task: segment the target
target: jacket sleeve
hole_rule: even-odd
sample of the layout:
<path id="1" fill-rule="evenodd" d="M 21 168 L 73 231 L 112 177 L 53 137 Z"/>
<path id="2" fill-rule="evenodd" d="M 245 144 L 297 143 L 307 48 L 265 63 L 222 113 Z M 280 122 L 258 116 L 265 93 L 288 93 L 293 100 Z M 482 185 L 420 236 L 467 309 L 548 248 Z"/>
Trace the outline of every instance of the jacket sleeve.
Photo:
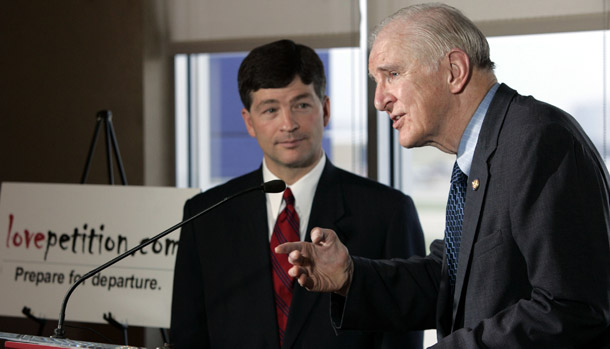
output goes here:
<path id="1" fill-rule="evenodd" d="M 437 299 L 439 288 L 443 257 L 443 240 L 436 240 L 431 245 L 431 253 L 425 257 L 415 256 L 408 259 L 374 260 L 357 257 L 352 257 L 354 264 L 354 272 L 351 285 L 346 298 L 335 294 L 331 295 L 331 319 L 337 331 L 356 329 L 381 330 L 421 330 L 435 327 L 435 320 Z"/>

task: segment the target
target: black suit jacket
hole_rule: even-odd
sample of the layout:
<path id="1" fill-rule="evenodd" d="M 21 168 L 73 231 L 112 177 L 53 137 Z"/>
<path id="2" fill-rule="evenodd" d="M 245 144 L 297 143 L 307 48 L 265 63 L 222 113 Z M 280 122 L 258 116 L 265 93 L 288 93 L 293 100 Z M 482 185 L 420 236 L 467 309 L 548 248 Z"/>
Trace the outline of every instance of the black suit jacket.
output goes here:
<path id="1" fill-rule="evenodd" d="M 257 191 L 229 201 L 214 211 L 193 221 L 182 228 L 175 270 L 170 341 L 178 348 L 204 347 L 221 348 L 245 347 L 250 348 L 279 348 L 279 344 L 272 285 L 269 241 L 265 193 Z M 374 258 L 406 257 L 415 254 L 424 255 L 424 240 L 418 217 L 411 199 L 398 191 L 339 169 L 327 161 L 316 190 L 308 225 L 308 232 L 315 226 L 334 229 L 352 253 Z M 404 348 L 422 348 L 422 334 L 405 332 L 389 334 L 351 332 L 337 336 L 332 327 L 328 315 L 330 304 L 330 295 L 308 292 L 296 284 L 284 339 L 284 348 L 367 348 L 399 345 Z M 185 204 L 184 217 L 189 217 L 230 195 L 263 182 L 260 169 L 195 196 Z M 306 239 L 310 241 L 309 232 Z"/>
<path id="2" fill-rule="evenodd" d="M 429 256 L 402 261 L 377 262 L 354 257 L 356 269 L 347 300 L 334 296 L 332 317 L 339 328 L 437 328 L 440 348 L 500 347 L 505 348 L 547 348 L 602 347 L 610 345 L 610 221 L 608 174 L 605 165 L 589 139 L 573 118 L 557 108 L 522 95 L 501 84 L 488 110 L 479 137 L 469 178 L 455 292 L 452 298 L 449 291 L 447 267 L 442 240 L 433 242 Z"/>

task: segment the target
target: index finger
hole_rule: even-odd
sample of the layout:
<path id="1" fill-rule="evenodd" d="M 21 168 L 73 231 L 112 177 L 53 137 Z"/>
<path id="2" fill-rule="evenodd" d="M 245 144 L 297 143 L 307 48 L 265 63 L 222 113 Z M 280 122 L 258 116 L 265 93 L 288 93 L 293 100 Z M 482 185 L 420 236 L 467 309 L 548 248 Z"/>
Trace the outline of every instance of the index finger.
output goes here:
<path id="1" fill-rule="evenodd" d="M 275 251 L 275 253 L 285 254 L 289 254 L 291 252 L 296 250 L 301 251 L 302 246 L 303 242 L 299 241 L 297 242 L 287 242 L 277 246 L 274 251 Z"/>

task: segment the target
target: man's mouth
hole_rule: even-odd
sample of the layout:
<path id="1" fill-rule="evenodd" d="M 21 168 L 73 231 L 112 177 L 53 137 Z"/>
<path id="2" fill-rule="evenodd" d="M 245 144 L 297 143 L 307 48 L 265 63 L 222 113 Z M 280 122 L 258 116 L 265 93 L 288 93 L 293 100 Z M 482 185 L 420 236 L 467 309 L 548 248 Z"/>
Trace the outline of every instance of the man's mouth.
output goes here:
<path id="1" fill-rule="evenodd" d="M 278 144 L 290 147 L 290 146 L 294 146 L 301 142 L 304 139 L 302 138 L 295 138 L 293 139 L 289 139 L 283 140 L 278 142 Z"/>
<path id="2" fill-rule="evenodd" d="M 391 115 L 390 118 L 393 122 L 393 127 L 396 128 L 398 127 L 398 124 L 401 119 L 402 119 L 403 115 L 401 114 L 399 115 Z"/>

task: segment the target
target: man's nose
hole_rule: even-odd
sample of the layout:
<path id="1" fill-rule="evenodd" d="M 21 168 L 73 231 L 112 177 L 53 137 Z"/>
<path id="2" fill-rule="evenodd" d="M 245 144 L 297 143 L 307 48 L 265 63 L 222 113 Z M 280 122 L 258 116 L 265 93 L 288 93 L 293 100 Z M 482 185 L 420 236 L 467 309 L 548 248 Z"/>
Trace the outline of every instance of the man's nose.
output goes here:
<path id="1" fill-rule="evenodd" d="M 382 111 L 389 111 L 390 106 L 393 101 L 392 95 L 388 93 L 383 83 L 378 83 L 375 90 L 374 104 L 376 109 Z"/>
<path id="2" fill-rule="evenodd" d="M 281 127 L 282 131 L 290 132 L 295 130 L 299 127 L 291 110 L 283 110 L 281 114 L 282 125 Z"/>

